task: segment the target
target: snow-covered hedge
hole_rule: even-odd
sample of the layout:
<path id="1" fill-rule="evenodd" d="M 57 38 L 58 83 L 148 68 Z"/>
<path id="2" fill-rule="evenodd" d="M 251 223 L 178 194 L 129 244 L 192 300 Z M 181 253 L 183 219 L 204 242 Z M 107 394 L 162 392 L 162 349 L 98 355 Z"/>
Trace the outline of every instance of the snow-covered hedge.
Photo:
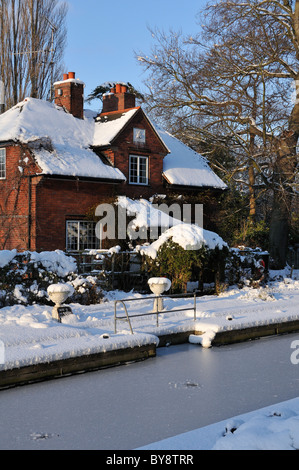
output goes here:
<path id="1" fill-rule="evenodd" d="M 263 260 L 265 264 L 265 271 L 263 279 L 266 279 L 268 267 L 268 252 L 264 252 L 258 248 L 254 249 L 243 247 L 229 249 L 228 245 L 216 233 L 205 230 L 197 226 L 189 224 L 182 224 L 173 227 L 162 234 L 159 238 L 151 244 L 137 247 L 137 251 L 145 258 L 144 268 L 153 276 L 165 276 L 170 278 L 172 282 L 172 290 L 181 292 L 187 289 L 187 283 L 196 281 L 201 291 L 204 283 L 215 283 L 215 292 L 221 292 L 225 286 L 237 284 L 241 287 L 261 278 L 261 266 L 258 261 Z"/>
<path id="2" fill-rule="evenodd" d="M 68 283 L 74 287 L 74 293 L 67 301 L 85 304 L 96 303 L 102 298 L 102 292 L 97 277 L 90 276 L 84 277 L 78 275 L 76 260 L 72 257 L 59 250 L 51 252 L 25 252 L 19 253 L 15 250 L 2 250 L 0 253 L 0 307 L 17 304 L 29 305 L 35 303 L 52 305 L 47 292 L 48 286 L 54 283 Z"/>
<path id="3" fill-rule="evenodd" d="M 182 246 L 170 239 L 160 246 L 155 257 L 145 255 L 144 262 L 144 268 L 149 272 L 151 276 L 165 276 L 172 281 L 172 292 L 185 292 L 187 289 L 187 282 L 198 281 L 200 290 L 205 277 L 205 282 L 215 282 L 215 288 L 217 293 L 220 288 L 220 283 L 224 272 L 225 262 L 228 252 L 228 248 L 224 246 L 220 248 L 216 246 L 212 249 L 205 246 L 204 245 L 197 249 L 192 250 L 184 249 Z"/>
<path id="4" fill-rule="evenodd" d="M 230 248 L 226 263 L 226 277 L 229 285 L 237 284 L 240 288 L 245 285 L 249 285 L 257 273 L 257 270 L 261 267 L 259 264 L 259 260 L 263 260 L 265 264 L 265 276 L 267 276 L 269 265 L 269 253 L 258 248 L 253 249 L 249 247 L 241 246 L 237 248 Z"/>
<path id="5" fill-rule="evenodd" d="M 226 243 L 218 234 L 204 229 L 196 225 L 181 222 L 165 231 L 159 238 L 149 245 L 137 246 L 136 249 L 141 256 L 145 258 L 145 268 L 149 271 L 152 276 L 165 276 L 171 279 L 172 283 L 172 291 L 184 292 L 187 288 L 187 283 L 191 281 L 197 281 L 202 285 L 204 272 L 208 278 L 215 281 L 215 287 L 217 292 L 220 287 L 220 281 L 224 270 L 225 260 L 228 253 L 228 247 Z"/>

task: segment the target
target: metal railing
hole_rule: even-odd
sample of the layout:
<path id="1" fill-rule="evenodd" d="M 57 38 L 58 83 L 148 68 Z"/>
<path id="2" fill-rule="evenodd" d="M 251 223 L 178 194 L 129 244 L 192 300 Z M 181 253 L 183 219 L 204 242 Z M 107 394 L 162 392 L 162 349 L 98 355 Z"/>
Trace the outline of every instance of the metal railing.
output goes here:
<path id="1" fill-rule="evenodd" d="M 117 334 L 117 321 L 123 321 L 128 322 L 131 334 L 134 334 L 131 322 L 132 318 L 147 316 L 152 315 L 156 315 L 156 327 L 160 326 L 159 325 L 159 315 L 161 314 L 179 312 L 190 310 L 193 310 L 194 321 L 196 321 L 196 309 L 197 305 L 196 302 L 197 296 L 196 294 L 200 291 L 195 291 L 194 294 L 177 294 L 161 296 L 149 296 L 145 298 L 139 299 L 141 298 L 136 299 L 136 298 L 116 300 L 114 302 L 114 333 Z M 158 310 L 158 306 L 154 311 L 128 315 L 129 313 L 126 304 L 128 302 L 132 302 L 149 300 L 173 298 L 178 298 L 182 297 L 187 298 L 193 297 L 193 307 L 181 308 L 174 309 L 170 310 L 164 310 L 166 309 Z M 123 305 L 125 311 L 125 315 L 117 316 L 117 304 L 120 303 Z"/>

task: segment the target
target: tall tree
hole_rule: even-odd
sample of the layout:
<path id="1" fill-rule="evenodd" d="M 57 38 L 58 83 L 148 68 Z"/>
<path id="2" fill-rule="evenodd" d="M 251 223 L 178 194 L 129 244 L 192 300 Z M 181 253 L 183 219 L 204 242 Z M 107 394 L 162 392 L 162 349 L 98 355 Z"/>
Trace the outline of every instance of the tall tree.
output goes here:
<path id="1" fill-rule="evenodd" d="M 195 38 L 184 38 L 181 34 L 153 32 L 157 42 L 150 56 L 139 54 L 138 58 L 150 73 L 148 97 L 152 105 L 152 109 L 168 122 L 185 141 L 192 144 L 207 142 L 217 150 L 221 146 L 228 147 L 235 158 L 235 168 L 230 175 L 236 180 L 247 184 L 250 196 L 250 216 L 255 217 L 256 188 L 273 192 L 270 229 L 271 253 L 279 265 L 285 265 L 288 227 L 292 202 L 296 192 L 297 158 L 296 149 L 299 133 L 299 95 L 291 102 L 291 82 L 298 83 L 299 75 L 299 0 L 294 3 L 286 0 L 221 0 L 205 10 L 203 31 Z"/>
<path id="2" fill-rule="evenodd" d="M 1 43 L 0 60 L 0 78 L 4 84 L 5 100 L 6 109 L 21 101 L 27 96 L 39 98 L 51 98 L 51 85 L 53 79 L 57 79 L 62 70 L 62 62 L 64 50 L 66 43 L 66 25 L 67 3 L 56 0 L 0 0 L 0 9 L 1 13 L 0 24 L 0 39 Z"/>
<path id="3" fill-rule="evenodd" d="M 103 95 L 108 92 L 110 92 L 111 89 L 115 87 L 116 83 L 120 83 L 119 82 L 109 81 L 111 82 L 106 82 L 99 85 L 87 96 L 86 100 L 87 104 L 96 99 L 103 101 Z M 144 102 L 144 97 L 140 91 L 136 90 L 136 89 L 131 83 L 127 82 L 128 83 L 124 83 L 127 87 L 128 92 L 135 95 L 135 96 L 140 102 Z"/>

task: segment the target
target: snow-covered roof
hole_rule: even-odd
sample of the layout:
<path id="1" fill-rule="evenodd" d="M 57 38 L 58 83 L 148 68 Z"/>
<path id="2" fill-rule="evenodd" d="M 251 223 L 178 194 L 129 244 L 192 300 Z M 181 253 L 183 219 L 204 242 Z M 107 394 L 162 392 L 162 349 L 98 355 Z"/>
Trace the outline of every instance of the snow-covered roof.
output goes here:
<path id="1" fill-rule="evenodd" d="M 222 249 L 228 246 L 218 234 L 204 229 L 196 224 L 186 223 L 177 218 L 172 217 L 167 213 L 158 208 L 160 206 L 153 205 L 148 201 L 144 199 L 134 200 L 124 196 L 119 196 L 117 200 L 117 204 L 126 210 L 128 215 L 135 217 L 130 223 L 130 228 L 131 232 L 127 232 L 130 238 L 134 231 L 139 232 L 140 228 L 153 229 L 155 226 L 164 228 L 163 233 L 150 245 L 137 246 L 137 251 L 154 259 L 156 258 L 159 249 L 163 244 L 172 239 L 176 243 L 186 250 L 197 250 L 204 246 L 205 247 L 212 250 L 216 248 Z"/>
<path id="2" fill-rule="evenodd" d="M 151 121 L 144 112 L 147 119 L 169 152 L 164 158 L 163 163 L 163 175 L 169 184 L 188 187 L 206 187 L 224 190 L 227 186 L 213 171 L 205 158 L 164 130 Z M 138 107 L 127 111 L 108 113 L 97 118 L 93 143 L 94 146 L 101 146 L 110 145 L 114 139 L 137 112 L 140 108 Z"/>
<path id="3" fill-rule="evenodd" d="M 123 111 L 110 113 L 105 114 L 100 117 L 96 119 L 94 130 L 94 134 L 92 142 L 92 145 L 101 147 L 102 146 L 110 145 L 114 139 L 125 126 L 138 111 L 141 107 L 136 107 L 138 108 L 133 108 L 127 111 Z"/>
<path id="4" fill-rule="evenodd" d="M 29 144 L 40 168 L 42 174 L 63 175 L 83 177 L 90 177 L 122 181 L 126 179 L 120 170 L 104 163 L 90 147 L 101 147 L 109 145 L 141 108 L 139 107 L 114 113 L 109 113 L 107 117 L 103 115 L 95 120 L 91 114 L 86 114 L 83 120 L 76 118 L 62 108 L 46 101 L 32 98 L 27 98 L 22 102 L 18 104 L 0 116 L 0 141 L 14 141 Z M 169 152 L 164 158 L 163 165 L 163 175 L 169 184 L 188 187 L 205 187 L 221 189 L 227 189 L 225 183 L 213 172 L 205 158 L 191 149 L 173 136 L 156 125 L 145 115 L 147 119 Z"/>
<path id="5" fill-rule="evenodd" d="M 173 136 L 164 130 L 157 126 L 154 126 L 167 147 L 170 149 L 170 153 L 164 157 L 163 164 L 163 174 L 167 181 L 168 182 L 173 185 L 197 187 L 206 187 L 224 190 L 228 187 L 213 171 L 204 157 L 196 152 Z"/>
<path id="6" fill-rule="evenodd" d="M 82 120 L 74 117 L 62 108 L 43 100 L 27 98 L 22 102 L 18 104 L 0 116 L 0 141 L 15 141 L 30 145 L 31 148 L 42 174 L 63 175 L 118 180 L 126 180 L 121 171 L 105 164 L 90 148 L 94 133 L 94 119 L 86 119 Z"/>
<path id="7" fill-rule="evenodd" d="M 166 213 L 160 210 L 154 205 L 149 201 L 145 199 L 133 200 L 125 196 L 119 196 L 117 199 L 117 205 L 121 207 L 126 210 L 129 216 L 134 216 L 134 218 L 131 222 L 130 225 L 133 230 L 137 230 L 140 228 L 145 228 L 147 229 L 155 227 L 162 227 L 167 228 L 171 227 L 175 225 L 181 224 L 181 220 L 173 217 Z"/>

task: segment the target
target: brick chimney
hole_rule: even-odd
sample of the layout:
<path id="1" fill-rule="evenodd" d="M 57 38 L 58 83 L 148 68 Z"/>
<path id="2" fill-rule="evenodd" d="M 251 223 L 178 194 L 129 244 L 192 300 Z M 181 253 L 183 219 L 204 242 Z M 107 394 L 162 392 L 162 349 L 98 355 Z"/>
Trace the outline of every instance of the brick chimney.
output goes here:
<path id="1" fill-rule="evenodd" d="M 71 72 L 63 74 L 63 80 L 58 82 L 54 83 L 54 93 L 55 91 L 54 100 L 56 105 L 63 107 L 75 117 L 83 120 L 84 114 L 83 108 L 84 98 L 84 83 L 81 81 L 75 78 L 75 72 Z"/>
<path id="2" fill-rule="evenodd" d="M 110 92 L 103 95 L 103 106 L 101 114 L 110 112 L 115 111 L 121 111 L 135 107 L 135 95 L 128 92 L 127 86 L 120 83 L 117 83 L 114 88 L 111 89 Z"/>

